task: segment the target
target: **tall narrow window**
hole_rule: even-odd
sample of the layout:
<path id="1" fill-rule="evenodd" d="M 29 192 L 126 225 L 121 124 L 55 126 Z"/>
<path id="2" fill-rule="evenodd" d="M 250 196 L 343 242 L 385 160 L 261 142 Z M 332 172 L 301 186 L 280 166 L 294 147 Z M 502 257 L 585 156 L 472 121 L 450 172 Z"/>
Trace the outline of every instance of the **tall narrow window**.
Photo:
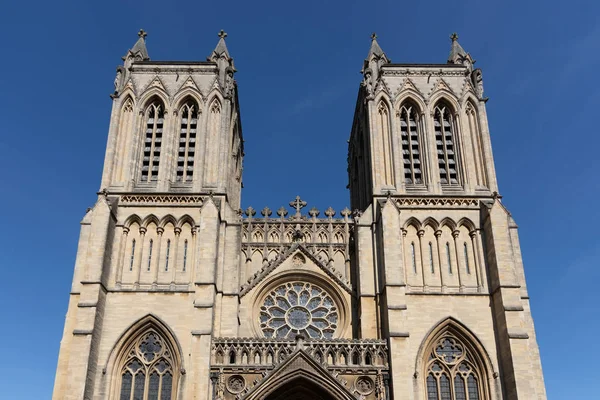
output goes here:
<path id="1" fill-rule="evenodd" d="M 127 360 L 122 367 L 120 375 L 120 400 L 172 400 L 175 395 L 173 388 L 173 376 L 175 372 L 173 355 L 172 350 L 159 334 L 153 331 L 149 331 L 136 340 L 129 349 L 127 353 Z"/>
<path id="2" fill-rule="evenodd" d="M 406 103 L 400 109 L 400 122 L 403 160 L 404 168 L 404 178 L 406 184 L 418 184 L 423 183 L 422 177 L 420 139 L 419 116 L 417 107 L 410 103 Z"/>
<path id="3" fill-rule="evenodd" d="M 135 252 L 136 241 L 134 238 L 132 241 L 132 245 L 130 259 L 130 265 L 129 270 L 132 271 L 133 269 L 134 260 Z"/>
<path id="4" fill-rule="evenodd" d="M 480 400 L 483 391 L 479 384 L 480 378 L 484 371 L 477 367 L 473 351 L 454 335 L 447 333 L 435 342 L 430 353 L 427 354 L 428 360 L 425 382 L 427 393 L 427 400 Z"/>
<path id="5" fill-rule="evenodd" d="M 170 239 L 167 240 L 166 253 L 165 270 L 166 273 L 168 270 L 169 265 L 170 247 L 171 243 Z"/>
<path id="6" fill-rule="evenodd" d="M 183 266 L 182 270 L 185 272 L 186 271 L 187 257 L 188 245 L 188 241 L 187 238 L 184 242 L 184 247 L 183 262 Z"/>
<path id="7" fill-rule="evenodd" d="M 152 182 L 157 181 L 158 177 L 164 119 L 164 110 L 162 104 L 158 101 L 151 103 L 146 112 L 145 134 L 141 172 L 141 182 Z"/>
<path id="8" fill-rule="evenodd" d="M 451 259 L 450 246 L 448 242 L 446 242 L 446 249 L 447 261 L 448 271 L 451 275 L 452 273 L 452 266 Z"/>
<path id="9" fill-rule="evenodd" d="M 434 274 L 435 272 L 433 258 L 433 247 L 431 242 L 429 242 L 429 256 L 431 273 Z"/>
<path id="10" fill-rule="evenodd" d="M 415 251 L 415 247 L 414 243 L 415 242 L 411 243 L 411 251 L 412 263 L 413 271 L 416 275 L 417 271 L 417 268 Z"/>
<path id="11" fill-rule="evenodd" d="M 154 240 L 150 239 L 149 244 L 149 253 L 148 260 L 147 271 L 150 271 L 151 269 L 152 254 L 153 248 L 153 241 Z"/>
<path id="12" fill-rule="evenodd" d="M 194 162 L 197 127 L 198 115 L 197 106 L 191 101 L 183 105 L 181 112 L 180 129 L 177 166 L 177 171 L 176 180 L 179 182 L 189 182 L 193 180 Z"/>
<path id="13" fill-rule="evenodd" d="M 467 243 L 465 241 L 464 246 L 464 254 L 466 270 L 467 274 L 468 274 L 472 273 L 470 271 L 469 259 Z"/>
<path id="14" fill-rule="evenodd" d="M 454 121 L 450 107 L 443 103 L 439 103 L 434 110 L 434 124 L 440 179 L 442 184 L 458 184 L 457 162 L 456 149 L 456 141 L 454 129 Z"/>

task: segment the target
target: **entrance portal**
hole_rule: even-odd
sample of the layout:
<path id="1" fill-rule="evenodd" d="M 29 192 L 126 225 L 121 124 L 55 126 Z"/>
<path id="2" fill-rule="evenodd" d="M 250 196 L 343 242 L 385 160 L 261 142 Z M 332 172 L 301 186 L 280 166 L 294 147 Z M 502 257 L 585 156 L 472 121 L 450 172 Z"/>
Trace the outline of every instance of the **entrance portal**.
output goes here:
<path id="1" fill-rule="evenodd" d="M 278 388 L 267 396 L 264 400 L 336 400 L 327 391 L 310 380 L 303 377 L 298 377 Z"/>

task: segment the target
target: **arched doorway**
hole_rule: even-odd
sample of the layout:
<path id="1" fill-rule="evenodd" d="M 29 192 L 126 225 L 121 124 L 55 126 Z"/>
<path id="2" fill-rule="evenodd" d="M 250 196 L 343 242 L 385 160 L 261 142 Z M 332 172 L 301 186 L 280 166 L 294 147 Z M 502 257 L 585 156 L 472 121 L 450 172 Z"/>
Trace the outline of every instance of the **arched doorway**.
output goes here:
<path id="1" fill-rule="evenodd" d="M 314 382 L 304 377 L 298 377 L 286 383 L 269 394 L 263 400 L 336 400 L 331 394 Z"/>

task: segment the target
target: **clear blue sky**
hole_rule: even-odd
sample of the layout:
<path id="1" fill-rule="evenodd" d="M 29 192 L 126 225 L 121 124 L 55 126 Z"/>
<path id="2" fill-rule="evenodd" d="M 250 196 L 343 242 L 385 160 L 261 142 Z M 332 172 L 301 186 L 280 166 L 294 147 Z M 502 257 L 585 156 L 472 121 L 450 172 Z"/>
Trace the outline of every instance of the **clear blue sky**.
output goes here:
<path id="1" fill-rule="evenodd" d="M 1 61 L 0 66 L 0 169 L 2 176 L 0 247 L 3 288 L 0 292 L 1 347 L 0 384 L 3 399 L 50 399 L 82 216 L 95 200 L 101 176 L 115 70 L 126 50 L 134 44 L 140 27 L 148 31 L 149 56 L 155 60 L 204 60 L 215 46 L 219 29 L 228 31 L 227 43 L 236 63 L 245 141 L 243 206 L 279 208 L 299 193 L 311 206 L 340 209 L 348 204 L 346 154 L 362 61 L 368 52 L 370 32 L 377 31 L 380 45 L 394 62 L 445 63 L 450 46 L 449 34 L 457 30 L 462 45 L 483 68 L 489 118 L 501 194 L 520 227 L 521 243 L 549 399 L 591 398 L 597 391 L 598 375 L 591 362 L 600 356 L 596 333 L 600 327 L 597 295 L 600 278 L 599 210 L 595 202 L 600 195 L 599 117 L 600 87 L 596 78 L 600 65 L 600 3 L 591 1 L 377 1 L 230 2 L 214 1 L 4 1 L 0 15 Z"/>

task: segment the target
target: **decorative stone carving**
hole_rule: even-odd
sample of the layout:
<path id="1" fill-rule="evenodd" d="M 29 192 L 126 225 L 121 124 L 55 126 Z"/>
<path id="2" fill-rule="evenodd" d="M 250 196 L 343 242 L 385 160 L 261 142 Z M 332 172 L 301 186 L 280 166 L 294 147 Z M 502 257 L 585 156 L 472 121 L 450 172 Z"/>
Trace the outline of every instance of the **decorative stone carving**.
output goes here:
<path id="1" fill-rule="evenodd" d="M 374 93 L 372 79 L 372 69 L 368 68 L 364 70 L 364 76 L 363 80 L 362 85 L 365 89 L 365 91 L 367 95 L 367 99 L 371 99 L 374 98 Z"/>
<path id="2" fill-rule="evenodd" d="M 243 391 L 246 386 L 246 384 L 244 378 L 240 375 L 233 375 L 228 378 L 227 383 L 226 385 L 227 389 L 230 393 L 237 394 Z"/>
<path id="3" fill-rule="evenodd" d="M 372 379 L 366 376 L 360 376 L 356 381 L 355 385 L 356 391 L 362 395 L 366 396 L 373 392 L 373 391 L 375 387 L 374 383 Z"/>
<path id="4" fill-rule="evenodd" d="M 234 72 L 233 68 L 229 67 L 226 70 L 225 80 L 224 87 L 224 97 L 226 98 L 230 98 L 233 96 L 234 88 L 234 80 L 233 76 Z"/>
<path id="5" fill-rule="evenodd" d="M 478 97 L 483 98 L 484 93 L 482 71 L 479 67 L 472 72 L 471 78 Z"/>

